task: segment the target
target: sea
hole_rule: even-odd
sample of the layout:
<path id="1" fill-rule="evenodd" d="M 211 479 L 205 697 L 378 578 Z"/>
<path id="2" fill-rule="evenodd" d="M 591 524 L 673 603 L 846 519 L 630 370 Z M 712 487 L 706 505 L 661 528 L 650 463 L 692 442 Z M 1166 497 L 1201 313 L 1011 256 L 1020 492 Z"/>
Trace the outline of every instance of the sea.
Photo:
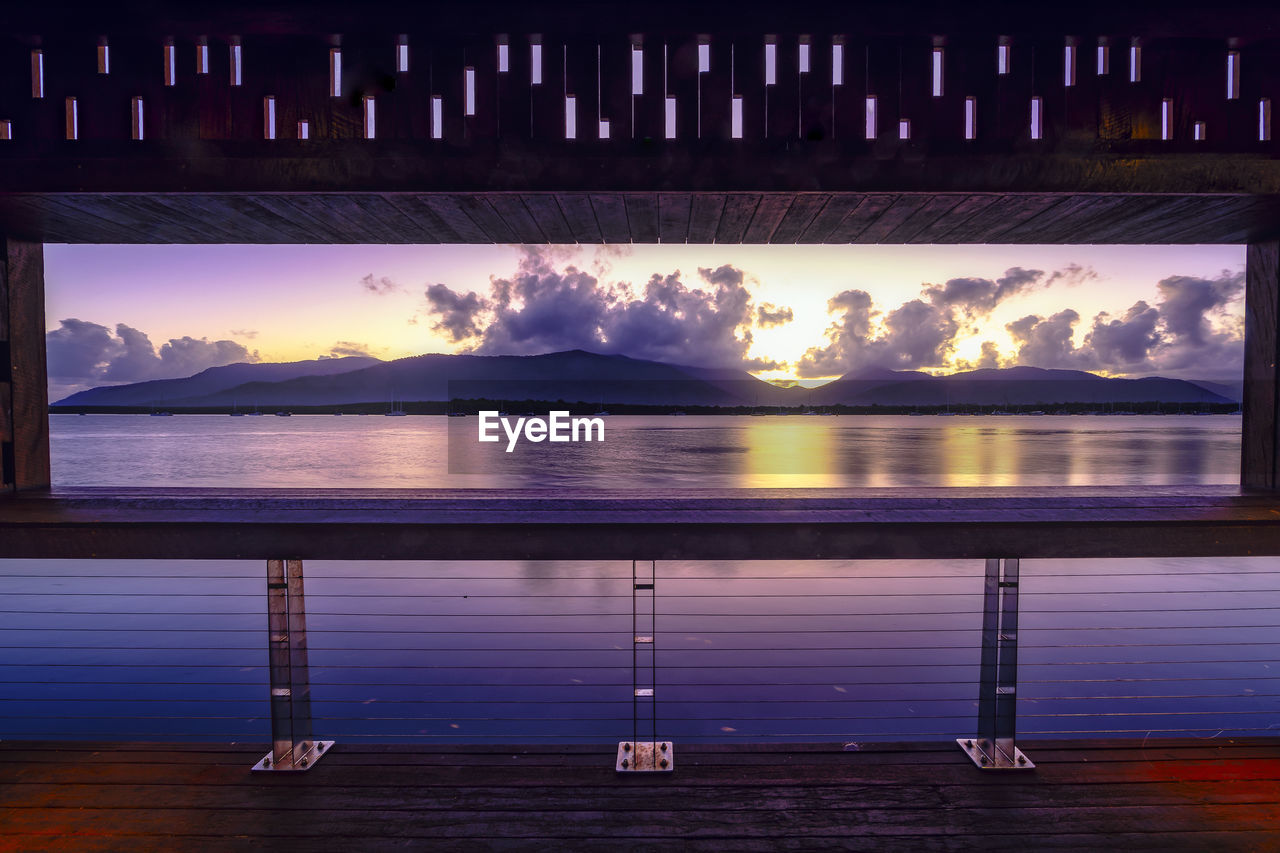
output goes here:
<path id="1" fill-rule="evenodd" d="M 607 744 L 635 738 L 727 743 L 937 740 L 974 735 L 977 712 L 984 562 L 972 560 L 744 561 L 395 561 L 309 561 L 304 565 L 309 691 L 315 737 L 355 742 Z M 417 488 L 553 489 L 567 494 L 604 490 L 777 489 L 1231 484 L 1238 481 L 1239 416 L 606 416 L 603 443 L 479 444 L 475 417 L 405 416 L 53 415 L 50 424 L 56 487 Z M 257 561 L 0 560 L 0 739 L 268 742 L 270 737 L 265 564 Z M 1017 697 L 1019 738 L 1228 736 L 1269 733 L 1280 720 L 1280 559 L 1022 560 Z M 651 574 L 655 591 L 633 600 L 633 577 Z"/>

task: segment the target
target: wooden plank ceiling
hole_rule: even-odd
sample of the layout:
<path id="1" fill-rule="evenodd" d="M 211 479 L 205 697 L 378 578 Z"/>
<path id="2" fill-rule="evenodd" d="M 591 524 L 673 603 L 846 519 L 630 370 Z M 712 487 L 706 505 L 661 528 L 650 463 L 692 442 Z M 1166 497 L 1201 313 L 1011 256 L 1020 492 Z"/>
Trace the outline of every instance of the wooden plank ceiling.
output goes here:
<path id="1" fill-rule="evenodd" d="M 762 192 L 754 193 L 608 192 L 484 192 L 450 193 L 339 192 L 335 193 L 105 193 L 11 194 L 0 197 L 0 231 L 23 239 L 59 243 L 607 243 L 897 243 L 1103 243 L 1107 244 L 1240 243 L 1274 238 L 1280 218 L 1280 197 L 1238 194 L 954 193 Z"/>

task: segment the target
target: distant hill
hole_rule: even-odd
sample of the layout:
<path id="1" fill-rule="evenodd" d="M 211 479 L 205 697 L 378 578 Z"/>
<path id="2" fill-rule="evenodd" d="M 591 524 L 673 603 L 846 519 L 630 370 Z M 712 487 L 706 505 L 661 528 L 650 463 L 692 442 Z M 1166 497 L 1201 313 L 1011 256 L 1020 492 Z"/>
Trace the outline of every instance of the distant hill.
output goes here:
<path id="1" fill-rule="evenodd" d="M 814 405 L 834 405 L 946 406 L 951 405 L 1002 406 L 1055 405 L 1072 403 L 1111 404 L 1156 402 L 1177 403 L 1227 403 L 1235 401 L 1191 382 L 1157 377 L 1126 379 L 1101 377 L 1087 372 L 1018 366 L 1004 369 L 985 369 L 937 377 L 915 372 L 876 371 L 872 373 L 850 374 L 811 391 L 810 398 Z"/>
<path id="2" fill-rule="evenodd" d="M 1199 380 L 1188 380 L 1193 384 L 1236 402 L 1241 402 L 1243 398 L 1243 380 L 1232 382 L 1215 382 Z"/>
<path id="3" fill-rule="evenodd" d="M 382 363 L 379 359 L 371 357 L 344 357 L 283 363 L 242 363 L 210 368 L 187 378 L 159 380 L 95 388 L 75 393 L 54 404 L 72 406 L 149 406 L 172 405 L 183 399 L 214 394 L 254 383 L 270 384 L 307 376 L 326 377 L 358 370 Z M 268 399 L 254 400 L 248 397 L 232 395 L 227 404 L 235 403 L 241 406 L 270 405 Z"/>
<path id="4" fill-rule="evenodd" d="M 58 406 L 160 406 L 171 408 L 257 406 L 263 409 L 400 402 L 442 402 L 452 399 L 531 400 L 591 403 L 606 408 L 613 405 L 760 407 L 847 405 L 909 407 L 981 406 L 993 407 L 1149 403 L 1225 404 L 1232 398 L 1188 381 L 1155 377 L 1139 379 L 1104 378 L 1086 372 L 1025 367 L 980 370 L 939 377 L 917 372 L 874 368 L 855 371 L 823 386 L 781 388 L 738 369 L 685 366 L 575 350 L 531 356 L 490 356 L 430 354 L 384 362 L 370 358 L 331 359 L 287 364 L 242 364 L 208 370 L 189 378 L 92 389 L 65 398 Z"/>

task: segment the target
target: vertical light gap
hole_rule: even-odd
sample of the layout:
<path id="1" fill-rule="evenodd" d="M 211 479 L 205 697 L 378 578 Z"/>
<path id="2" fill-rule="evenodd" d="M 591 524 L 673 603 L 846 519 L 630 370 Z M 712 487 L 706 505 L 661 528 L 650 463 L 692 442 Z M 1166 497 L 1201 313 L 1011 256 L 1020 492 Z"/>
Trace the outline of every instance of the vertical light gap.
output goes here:
<path id="1" fill-rule="evenodd" d="M 1076 74 L 1077 52 L 1075 43 L 1067 43 L 1064 47 L 1064 86 L 1068 87 L 1072 87 L 1076 85 Z"/>
<path id="2" fill-rule="evenodd" d="M 572 95 L 564 95 L 565 113 L 565 138 L 568 140 L 576 139 L 576 97 Z"/>
<path id="3" fill-rule="evenodd" d="M 372 140 L 376 138 L 376 101 L 374 96 L 367 95 L 362 98 L 363 112 L 363 128 L 364 138 L 368 140 Z"/>
<path id="4" fill-rule="evenodd" d="M 1259 111 L 1258 115 L 1259 119 L 1258 129 L 1259 141 L 1266 142 L 1271 140 L 1271 101 L 1268 97 L 1259 99 Z"/>
<path id="5" fill-rule="evenodd" d="M 610 138 L 611 132 L 609 120 L 603 117 L 602 110 L 602 47 L 597 43 L 597 104 L 598 138 L 602 140 L 606 140 Z"/>
<path id="6" fill-rule="evenodd" d="M 396 46 L 396 71 L 401 74 L 409 72 L 409 46 L 407 42 L 407 37 L 401 36 L 399 41 Z"/>
<path id="7" fill-rule="evenodd" d="M 898 134 L 900 140 L 909 140 L 911 136 L 911 124 L 909 119 L 900 119 L 898 123 Z"/>
<path id="8" fill-rule="evenodd" d="M 475 67 L 466 67 L 464 70 L 464 116 L 474 116 L 476 113 L 476 102 Z"/>
<path id="9" fill-rule="evenodd" d="M 65 135 L 67 140 L 78 140 L 78 109 L 77 98 L 68 96 L 65 100 Z"/>
<path id="10" fill-rule="evenodd" d="M 443 113 L 442 98 L 438 96 L 433 96 L 431 100 L 431 135 L 433 139 L 440 140 L 443 134 L 442 119 Z"/>
<path id="11" fill-rule="evenodd" d="M 1097 76 L 1105 76 L 1110 74 L 1110 52 L 1108 43 L 1100 39 L 1096 49 L 1096 72 Z"/>
<path id="12" fill-rule="evenodd" d="M 43 51 L 39 49 L 31 50 L 31 84 L 32 98 L 44 98 L 44 58 Z"/>
<path id="13" fill-rule="evenodd" d="M 329 71 L 330 75 L 329 92 L 330 97 L 340 97 L 342 90 L 342 52 L 340 48 L 331 48 L 329 54 Z"/>
<path id="14" fill-rule="evenodd" d="M 734 95 L 732 98 L 731 109 L 731 137 L 734 139 L 743 139 L 743 97 Z"/>
<path id="15" fill-rule="evenodd" d="M 1238 99 L 1240 93 L 1239 89 L 1240 85 L 1240 56 L 1238 51 L 1229 51 L 1227 57 L 1227 98 L 1233 100 Z"/>
<path id="16" fill-rule="evenodd" d="M 843 67 L 844 65 L 844 45 L 841 43 L 832 43 L 832 77 L 831 82 L 833 87 L 843 85 L 844 81 Z"/>
<path id="17" fill-rule="evenodd" d="M 710 72 L 710 45 L 706 42 L 698 44 L 698 70 L 700 74 Z"/>
<path id="18" fill-rule="evenodd" d="M 666 96 L 665 101 L 665 138 L 671 140 L 676 139 L 676 99 L 671 96 Z"/>
<path id="19" fill-rule="evenodd" d="M 297 138 L 300 140 L 309 140 L 309 130 L 310 128 L 309 121 L 304 119 L 297 122 Z"/>
<path id="20" fill-rule="evenodd" d="M 643 96 L 643 47 L 633 44 L 631 48 L 631 96 Z"/>
<path id="21" fill-rule="evenodd" d="M 1203 121 L 1198 121 L 1193 123 L 1193 139 L 1196 141 L 1203 141 L 1206 137 L 1206 123 Z"/>
<path id="22" fill-rule="evenodd" d="M 167 87 L 172 87 L 176 85 L 176 46 L 171 42 L 166 42 L 163 46 L 164 68 L 164 85 Z"/>
<path id="23" fill-rule="evenodd" d="M 110 50 L 109 45 L 104 38 L 97 47 L 97 73 L 102 74 L 110 74 Z"/>
<path id="24" fill-rule="evenodd" d="M 1164 98 L 1161 103 L 1161 139 L 1165 141 L 1171 140 L 1173 135 L 1173 129 L 1172 125 L 1173 119 L 1173 100 L 1170 98 Z"/>
<path id="25" fill-rule="evenodd" d="M 1039 140 L 1043 138 L 1043 129 L 1042 98 L 1037 96 L 1031 99 L 1031 119 L 1030 124 L 1031 138 L 1034 140 Z"/>
<path id="26" fill-rule="evenodd" d="M 268 140 L 275 140 L 277 137 L 276 126 L 276 100 L 274 96 L 266 95 L 263 100 L 264 138 Z"/>
<path id="27" fill-rule="evenodd" d="M 799 43 L 799 74 L 805 74 L 810 72 L 810 44 L 806 41 Z"/>
<path id="28" fill-rule="evenodd" d="M 931 57 L 931 88 L 933 97 L 941 97 L 943 94 L 943 47 L 933 47 Z"/>
<path id="29" fill-rule="evenodd" d="M 4 120 L 0 120 L 0 141 L 10 141 L 13 139 L 12 132 L 12 124 L 11 120 L 6 119 Z"/>
<path id="30" fill-rule="evenodd" d="M 976 97 L 970 96 L 965 99 L 964 126 L 965 140 L 972 140 L 976 138 Z"/>
<path id="31" fill-rule="evenodd" d="M 776 84 L 777 46 L 775 42 L 765 42 L 765 54 L 764 85 L 771 86 Z"/>
<path id="32" fill-rule="evenodd" d="M 543 81 L 543 68 L 542 45 L 539 43 L 534 43 L 530 45 L 531 51 L 531 85 L 541 85 Z"/>
<path id="33" fill-rule="evenodd" d="M 231 44 L 230 49 L 230 85 L 234 87 L 242 86 L 242 45 L 237 41 Z"/>
<path id="34" fill-rule="evenodd" d="M 197 42 L 196 49 L 196 73 L 199 75 L 207 75 L 209 72 L 209 49 L 206 37 L 200 37 Z"/>
<path id="35" fill-rule="evenodd" d="M 1129 55 L 1129 82 L 1134 83 L 1140 82 L 1141 78 L 1141 46 L 1135 42 L 1130 46 Z"/>
<path id="36" fill-rule="evenodd" d="M 1011 52 L 1011 45 L 1007 42 L 1002 42 L 997 45 L 997 74 L 1003 76 L 1010 74 Z"/>
<path id="37" fill-rule="evenodd" d="M 873 140 L 877 138 L 877 100 L 876 96 L 867 96 L 865 100 L 865 138 L 868 140 Z"/>
<path id="38" fill-rule="evenodd" d="M 134 140 L 144 140 L 144 110 L 143 99 L 140 97 L 133 97 L 131 103 L 131 135 Z"/>
<path id="39" fill-rule="evenodd" d="M 506 43 L 499 43 L 497 46 L 497 57 L 498 73 L 509 73 L 509 45 Z"/>

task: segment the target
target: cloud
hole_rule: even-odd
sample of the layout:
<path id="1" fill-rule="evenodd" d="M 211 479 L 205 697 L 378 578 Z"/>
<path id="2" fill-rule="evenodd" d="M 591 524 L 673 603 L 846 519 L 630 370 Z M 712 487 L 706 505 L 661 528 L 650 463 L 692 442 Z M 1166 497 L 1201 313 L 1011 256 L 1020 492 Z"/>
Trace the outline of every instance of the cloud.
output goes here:
<path id="1" fill-rule="evenodd" d="M 769 303 L 763 303 L 757 307 L 756 326 L 765 328 L 783 325 L 792 322 L 794 318 L 792 309 L 788 307 L 779 307 Z"/>
<path id="2" fill-rule="evenodd" d="M 73 388 L 190 376 L 208 368 L 232 363 L 257 361 L 259 356 L 236 341 L 186 337 L 171 339 L 157 349 L 146 334 L 125 324 L 118 324 L 113 332 L 105 326 L 73 318 L 61 320 L 59 328 L 47 333 L 46 342 L 51 384 Z"/>
<path id="3" fill-rule="evenodd" d="M 368 344 L 358 342 L 344 341 L 337 341 L 329 350 L 328 357 L 336 358 L 347 357 L 376 357 L 370 348 Z"/>
<path id="4" fill-rule="evenodd" d="M 938 307 L 955 308 L 970 319 L 988 316 L 999 303 L 1013 295 L 1031 288 L 1041 283 L 1045 275 L 1043 270 L 1014 267 L 1007 270 L 1003 276 L 995 280 L 975 277 L 953 278 L 941 285 L 925 285 L 922 296 Z"/>
<path id="5" fill-rule="evenodd" d="M 1073 339 L 1075 325 L 1081 317 L 1074 309 L 1065 309 L 1045 319 L 1035 315 L 1028 315 L 1009 323 L 1005 327 L 1018 347 L 1014 363 L 1046 368 L 1059 368 L 1089 370 L 1094 365 L 1091 351 L 1081 351 L 1076 348 Z"/>
<path id="6" fill-rule="evenodd" d="M 1075 286 L 1091 280 L 1096 280 L 1101 276 L 1091 267 L 1072 262 L 1051 273 L 1044 282 L 1046 287 L 1061 281 L 1069 286 Z"/>
<path id="7" fill-rule="evenodd" d="M 385 276 L 376 279 L 371 272 L 359 280 L 363 289 L 367 292 L 376 295 L 386 295 L 403 289 L 396 282 Z"/>
<path id="8" fill-rule="evenodd" d="M 1131 368 L 1146 361 L 1150 352 L 1163 342 L 1163 336 L 1157 329 L 1161 312 L 1144 301 L 1138 301 L 1119 319 L 1113 319 L 1105 311 L 1094 318 L 1092 329 L 1084 340 L 1085 347 L 1092 349 L 1094 359 L 1100 365 L 1110 368 Z"/>
<path id="9" fill-rule="evenodd" d="M 898 370 L 940 366 L 948 362 L 959 326 L 953 309 L 918 299 L 911 300 L 884 315 L 874 335 L 873 330 L 874 319 L 879 315 L 869 294 L 861 290 L 846 290 L 829 300 L 827 309 L 832 313 L 843 312 L 826 332 L 827 345 L 809 348 L 797 366 L 801 377 L 827 376 L 863 367 L 879 367 Z"/>
<path id="10" fill-rule="evenodd" d="M 747 357 L 758 315 L 744 271 L 730 265 L 698 269 L 697 278 L 690 281 L 679 272 L 652 274 L 639 293 L 628 283 L 603 281 L 600 276 L 575 265 L 564 251 L 526 246 L 514 275 L 491 277 L 489 294 L 459 293 L 440 283 L 426 288 L 426 315 L 431 318 L 431 328 L 466 346 L 466 351 L 481 354 L 533 354 L 572 349 L 624 354 L 632 357 L 703 366 L 744 366 L 751 370 L 779 367 L 780 363 Z M 771 313 L 790 316 L 790 308 L 767 306 Z"/>
<path id="11" fill-rule="evenodd" d="M 230 330 L 230 334 L 252 340 L 257 338 L 259 334 L 258 330 L 249 330 Z"/>

